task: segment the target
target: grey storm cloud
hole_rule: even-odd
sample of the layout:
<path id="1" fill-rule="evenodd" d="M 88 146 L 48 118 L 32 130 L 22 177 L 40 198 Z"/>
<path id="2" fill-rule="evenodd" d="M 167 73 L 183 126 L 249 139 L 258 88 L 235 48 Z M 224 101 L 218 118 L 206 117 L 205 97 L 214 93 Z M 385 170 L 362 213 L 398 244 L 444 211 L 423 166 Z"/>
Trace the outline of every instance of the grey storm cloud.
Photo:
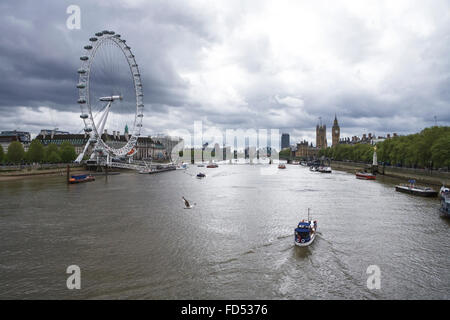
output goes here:
<path id="1" fill-rule="evenodd" d="M 146 108 L 144 126 L 147 133 L 185 129 L 192 130 L 194 120 L 201 120 L 208 126 L 223 128 L 275 128 L 291 133 L 293 140 L 304 138 L 313 139 L 315 127 L 319 118 L 330 127 L 336 113 L 342 127 L 341 132 L 350 135 L 371 132 L 382 134 L 390 132 L 411 133 L 434 124 L 435 119 L 442 125 L 450 125 L 450 33 L 449 2 L 444 0 L 420 1 L 335 1 L 213 1 L 143 1 L 139 0 L 101 1 L 6 1 L 0 3 L 1 29 L 0 50 L 0 129 L 28 129 L 35 133 L 42 127 L 57 126 L 62 129 L 76 131 L 83 127 L 78 115 L 76 82 L 82 48 L 94 33 L 105 29 L 119 32 L 131 47 L 140 67 Z M 66 29 L 66 8 L 74 3 L 81 8 L 81 30 Z M 96 87 L 109 86 L 106 79 Z"/>

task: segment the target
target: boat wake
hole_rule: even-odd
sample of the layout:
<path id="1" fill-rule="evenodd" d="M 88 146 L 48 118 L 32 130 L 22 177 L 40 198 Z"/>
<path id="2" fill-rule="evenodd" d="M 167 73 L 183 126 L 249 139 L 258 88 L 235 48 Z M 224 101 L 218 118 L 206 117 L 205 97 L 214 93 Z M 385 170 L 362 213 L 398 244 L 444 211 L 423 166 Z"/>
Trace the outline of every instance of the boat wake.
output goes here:
<path id="1" fill-rule="evenodd" d="M 320 190 L 316 189 L 312 189 L 307 188 L 303 189 L 289 189 L 289 191 L 298 192 L 315 192 Z"/>

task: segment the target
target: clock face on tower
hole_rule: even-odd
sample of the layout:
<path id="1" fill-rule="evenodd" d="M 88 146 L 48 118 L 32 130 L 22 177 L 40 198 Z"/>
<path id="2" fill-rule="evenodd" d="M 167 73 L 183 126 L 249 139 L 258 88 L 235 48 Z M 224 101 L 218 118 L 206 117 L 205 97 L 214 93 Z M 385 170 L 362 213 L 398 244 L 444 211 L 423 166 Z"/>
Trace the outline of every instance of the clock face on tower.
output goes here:
<path id="1" fill-rule="evenodd" d="M 336 135 L 340 132 L 339 131 L 338 129 L 335 129 L 335 133 Z"/>

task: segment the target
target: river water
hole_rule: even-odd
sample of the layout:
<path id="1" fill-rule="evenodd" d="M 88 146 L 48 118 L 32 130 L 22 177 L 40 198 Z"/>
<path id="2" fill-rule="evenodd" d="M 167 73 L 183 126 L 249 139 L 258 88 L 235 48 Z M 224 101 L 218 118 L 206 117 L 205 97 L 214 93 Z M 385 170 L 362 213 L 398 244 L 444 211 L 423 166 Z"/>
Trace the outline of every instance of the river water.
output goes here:
<path id="1" fill-rule="evenodd" d="M 106 177 L 97 177 L 95 182 L 76 185 L 66 185 L 62 176 L 0 182 L 0 298 L 49 299 L 301 299 L 450 299 L 450 268 L 449 221 L 439 215 L 439 200 L 411 196 L 393 191 L 396 181 L 381 176 L 377 181 L 356 180 L 353 174 L 338 171 L 328 174 L 310 172 L 307 168 L 291 165 L 273 175 L 262 174 L 259 165 L 223 165 L 215 169 L 190 167 L 185 171 L 180 170 L 152 175 L 129 173 Z M 313 219 L 318 220 L 318 236 L 311 246 L 304 248 L 294 246 L 293 231 L 299 220 L 306 217 L 309 206 Z M 81 270 L 81 290 L 68 290 L 66 267 L 77 264 Z M 367 269 L 371 264 L 380 268 L 380 289 L 369 289 Z M 197 204 L 192 210 L 184 209 L 182 196 Z M 208 176 L 201 181 L 194 176 L 201 170 Z"/>

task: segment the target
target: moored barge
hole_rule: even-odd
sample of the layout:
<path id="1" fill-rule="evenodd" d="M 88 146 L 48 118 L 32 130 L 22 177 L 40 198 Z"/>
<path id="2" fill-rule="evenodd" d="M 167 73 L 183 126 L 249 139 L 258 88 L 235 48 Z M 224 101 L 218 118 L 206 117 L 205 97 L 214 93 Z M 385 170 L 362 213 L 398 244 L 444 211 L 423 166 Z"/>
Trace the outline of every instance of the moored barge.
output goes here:
<path id="1" fill-rule="evenodd" d="M 69 179 L 69 183 L 72 184 L 87 182 L 90 182 L 95 180 L 95 177 L 89 174 L 85 174 L 81 175 L 72 175 Z"/>
<path id="2" fill-rule="evenodd" d="M 408 180 L 409 184 L 407 185 L 397 185 L 395 188 L 396 191 L 424 197 L 436 197 L 439 193 L 433 189 L 429 187 L 420 187 L 415 185 L 415 180 Z"/>

